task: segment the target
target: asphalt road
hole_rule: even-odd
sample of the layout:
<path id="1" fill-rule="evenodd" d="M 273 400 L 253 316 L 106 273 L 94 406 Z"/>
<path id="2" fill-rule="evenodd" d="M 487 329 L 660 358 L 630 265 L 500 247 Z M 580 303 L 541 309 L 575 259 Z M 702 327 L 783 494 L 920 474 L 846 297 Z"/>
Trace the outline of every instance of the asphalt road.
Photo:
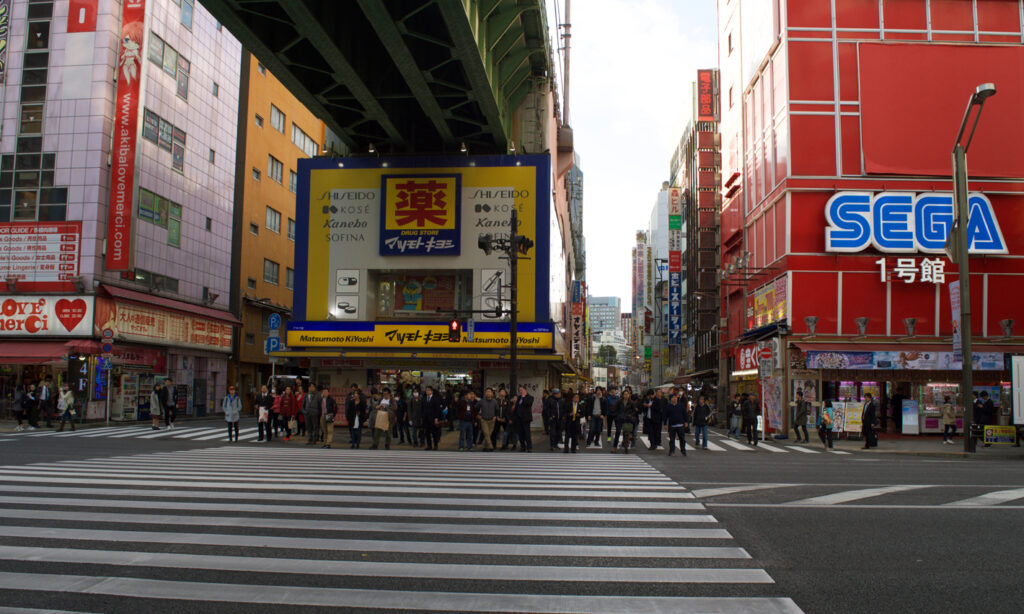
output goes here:
<path id="1" fill-rule="evenodd" d="M 0 606 L 81 612 L 281 612 L 410 610 L 414 611 L 747 612 L 1017 612 L 1024 597 L 1024 463 L 1019 460 L 943 460 L 895 455 L 746 451 L 718 442 L 719 452 L 690 450 L 686 458 L 643 450 L 625 457 L 591 449 L 582 454 L 422 452 L 395 445 L 393 450 L 324 450 L 288 443 L 230 445 L 197 432 L 147 439 L 131 436 L 0 436 Z"/>

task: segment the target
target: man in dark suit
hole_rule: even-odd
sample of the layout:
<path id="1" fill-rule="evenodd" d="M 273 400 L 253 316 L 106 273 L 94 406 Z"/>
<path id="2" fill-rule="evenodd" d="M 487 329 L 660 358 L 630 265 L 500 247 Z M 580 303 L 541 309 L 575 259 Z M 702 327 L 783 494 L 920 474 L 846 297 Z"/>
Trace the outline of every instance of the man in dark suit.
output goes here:
<path id="1" fill-rule="evenodd" d="M 437 450 L 441 435 L 442 401 L 440 396 L 435 390 L 433 386 L 426 386 L 422 406 L 422 423 L 424 432 L 425 450 Z"/>
<path id="2" fill-rule="evenodd" d="M 532 420 L 532 409 L 534 401 L 533 397 L 527 393 L 527 388 L 523 385 L 518 386 L 518 396 L 515 401 L 514 412 L 516 419 L 517 434 L 519 439 L 521 452 L 532 452 L 531 424 Z"/>
<path id="3" fill-rule="evenodd" d="M 863 448 L 866 449 L 873 447 L 877 447 L 877 436 L 874 431 L 874 427 L 877 420 L 877 407 L 874 401 L 872 393 L 865 393 L 865 399 L 861 417 L 862 423 L 862 429 L 865 442 Z"/>
<path id="4" fill-rule="evenodd" d="M 548 431 L 551 451 L 555 451 L 562 438 L 562 428 L 564 424 L 566 406 L 566 402 L 559 388 L 555 388 L 545 401 L 542 411 L 545 423 Z"/>

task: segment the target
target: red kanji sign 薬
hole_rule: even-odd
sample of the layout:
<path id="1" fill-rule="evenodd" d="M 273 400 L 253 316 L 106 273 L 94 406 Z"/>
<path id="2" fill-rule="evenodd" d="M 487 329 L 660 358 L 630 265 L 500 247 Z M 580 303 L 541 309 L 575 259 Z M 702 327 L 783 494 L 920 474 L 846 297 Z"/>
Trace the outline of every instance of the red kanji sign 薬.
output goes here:
<path id="1" fill-rule="evenodd" d="M 383 198 L 380 252 L 381 256 L 410 255 L 458 255 L 460 251 L 460 217 L 461 179 L 459 175 L 406 176 L 383 176 Z"/>
<path id="2" fill-rule="evenodd" d="M 399 226 L 414 225 L 422 229 L 427 222 L 439 226 L 443 226 L 447 223 L 449 211 L 446 201 L 445 185 L 433 180 L 419 182 L 411 179 L 398 185 L 398 199 L 395 205 L 395 221 Z"/>

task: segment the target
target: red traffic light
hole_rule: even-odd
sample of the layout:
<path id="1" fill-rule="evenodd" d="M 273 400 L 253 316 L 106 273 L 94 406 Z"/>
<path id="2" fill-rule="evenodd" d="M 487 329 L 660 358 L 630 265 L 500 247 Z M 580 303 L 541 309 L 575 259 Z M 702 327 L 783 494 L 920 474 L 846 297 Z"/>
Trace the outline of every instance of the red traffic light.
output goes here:
<path id="1" fill-rule="evenodd" d="M 449 342 L 456 342 L 456 343 L 461 341 L 461 324 L 458 319 L 454 319 L 449 322 L 448 329 L 449 334 L 448 338 Z"/>

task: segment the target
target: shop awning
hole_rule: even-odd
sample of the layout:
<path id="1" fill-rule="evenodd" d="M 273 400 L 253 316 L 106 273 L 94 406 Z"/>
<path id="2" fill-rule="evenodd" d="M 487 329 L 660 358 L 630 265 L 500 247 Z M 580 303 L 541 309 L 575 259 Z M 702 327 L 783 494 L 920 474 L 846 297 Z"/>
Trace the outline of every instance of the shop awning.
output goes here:
<path id="1" fill-rule="evenodd" d="M 802 351 L 866 352 L 901 351 L 954 352 L 953 343 L 908 343 L 904 342 L 884 343 L 828 342 L 799 341 L 793 344 Z M 973 342 L 972 351 L 977 352 L 1024 353 L 1024 344 L 1007 344 Z"/>
<path id="2" fill-rule="evenodd" d="M 757 341 L 763 339 L 776 335 L 781 327 L 786 327 L 786 320 L 781 321 L 777 322 L 749 330 L 742 334 L 740 338 L 745 342 Z"/>
<path id="3" fill-rule="evenodd" d="M 39 364 L 63 359 L 69 353 L 68 342 L 62 341 L 4 341 L 0 346 L 0 364 Z"/>
<path id="4" fill-rule="evenodd" d="M 188 315 L 203 317 L 234 325 L 240 326 L 241 322 L 231 313 L 217 309 L 176 300 L 105 284 L 101 284 L 101 288 L 114 298 L 143 305 L 158 307 Z"/>

